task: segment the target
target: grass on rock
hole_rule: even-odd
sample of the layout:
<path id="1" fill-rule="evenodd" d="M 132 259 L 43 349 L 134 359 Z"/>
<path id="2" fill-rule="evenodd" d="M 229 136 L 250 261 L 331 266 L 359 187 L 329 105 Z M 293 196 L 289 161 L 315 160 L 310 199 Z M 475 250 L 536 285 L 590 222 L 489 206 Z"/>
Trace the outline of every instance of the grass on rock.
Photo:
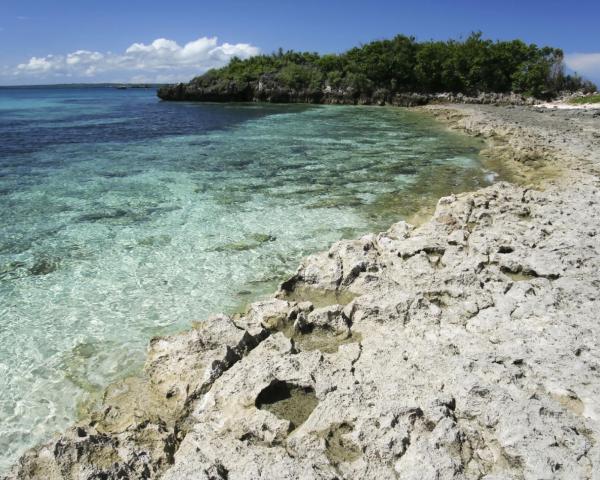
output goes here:
<path id="1" fill-rule="evenodd" d="M 587 96 L 579 97 L 569 100 L 569 103 L 574 104 L 580 105 L 585 104 L 600 103 L 600 94 L 595 94 L 597 95 L 591 95 Z"/>

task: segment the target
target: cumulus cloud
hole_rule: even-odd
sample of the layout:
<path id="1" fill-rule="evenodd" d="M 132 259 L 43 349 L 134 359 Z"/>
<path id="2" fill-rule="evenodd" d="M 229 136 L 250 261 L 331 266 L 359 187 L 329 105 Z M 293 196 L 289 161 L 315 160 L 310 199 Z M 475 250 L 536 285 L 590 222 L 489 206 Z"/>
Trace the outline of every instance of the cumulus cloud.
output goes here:
<path id="1" fill-rule="evenodd" d="M 234 56 L 246 59 L 261 52 L 257 47 L 244 43 L 233 44 L 219 43 L 217 37 L 201 37 L 182 46 L 172 39 L 159 38 L 148 44 L 140 43 L 133 43 L 122 53 L 117 53 L 79 50 L 63 55 L 49 55 L 42 57 L 33 57 L 15 67 L 4 67 L 4 73 L 9 72 L 14 79 L 29 79 L 33 81 L 60 81 L 61 77 L 70 79 L 79 78 L 90 81 L 138 81 L 142 78 L 147 82 L 183 81 L 206 70 L 224 65 Z"/>
<path id="2" fill-rule="evenodd" d="M 600 81 L 600 53 L 573 53 L 565 56 L 565 63 L 571 70 L 575 71 L 581 75 L 596 81 Z"/>

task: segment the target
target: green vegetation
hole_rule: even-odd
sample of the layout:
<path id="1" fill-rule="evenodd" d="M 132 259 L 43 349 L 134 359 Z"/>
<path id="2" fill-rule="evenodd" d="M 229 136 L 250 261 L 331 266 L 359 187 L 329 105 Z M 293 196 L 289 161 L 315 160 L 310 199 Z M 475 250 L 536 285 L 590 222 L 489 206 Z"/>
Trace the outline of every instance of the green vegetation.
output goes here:
<path id="1" fill-rule="evenodd" d="M 589 95 L 587 96 L 579 97 L 569 100 L 569 103 L 574 104 L 580 105 L 585 104 L 600 103 L 600 95 Z"/>
<path id="2" fill-rule="evenodd" d="M 481 33 L 473 33 L 463 41 L 435 41 L 417 42 L 414 37 L 399 35 L 390 40 L 375 41 L 340 54 L 321 55 L 307 52 L 279 51 L 270 55 L 260 55 L 244 60 L 234 57 L 226 67 L 210 71 L 190 82 L 194 89 L 226 92 L 234 90 L 238 92 L 246 88 L 261 88 L 259 82 L 267 87 L 284 88 L 298 92 L 325 91 L 351 91 L 354 95 L 383 96 L 405 92 L 424 93 L 452 92 L 472 95 L 487 92 L 513 92 L 541 98 L 551 98 L 561 91 L 594 91 L 596 86 L 578 76 L 565 75 L 562 50 L 550 47 L 540 47 L 517 40 L 509 41 L 494 41 L 483 38 Z"/>

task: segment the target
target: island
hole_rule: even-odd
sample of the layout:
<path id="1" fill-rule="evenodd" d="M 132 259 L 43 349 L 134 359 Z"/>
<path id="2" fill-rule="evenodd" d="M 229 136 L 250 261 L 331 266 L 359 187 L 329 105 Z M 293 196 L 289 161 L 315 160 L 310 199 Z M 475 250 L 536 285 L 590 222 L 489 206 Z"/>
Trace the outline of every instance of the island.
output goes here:
<path id="1" fill-rule="evenodd" d="M 512 42 L 491 42 L 476 34 L 463 41 L 417 43 L 404 35 L 334 55 L 282 52 L 234 61 L 184 84 L 160 88 L 157 95 L 166 100 L 241 101 L 421 105 L 417 110 L 438 119 L 448 128 L 486 139 L 483 155 L 514 171 L 514 183 L 499 182 L 481 190 L 443 197 L 425 221 L 414 225 L 401 220 L 385 231 L 335 243 L 330 249 L 307 257 L 272 296 L 252 302 L 242 315 L 219 315 L 197 322 L 191 330 L 151 340 L 143 375 L 122 380 L 107 389 L 100 407 L 52 440 L 27 452 L 6 479 L 120 478 L 135 479 L 423 479 L 593 479 L 600 468 L 600 346 L 600 295 L 600 110 L 578 106 L 596 86 L 563 70 L 561 50 Z M 579 91 L 581 100 L 555 109 L 539 100 L 553 100 L 565 91 Z"/>

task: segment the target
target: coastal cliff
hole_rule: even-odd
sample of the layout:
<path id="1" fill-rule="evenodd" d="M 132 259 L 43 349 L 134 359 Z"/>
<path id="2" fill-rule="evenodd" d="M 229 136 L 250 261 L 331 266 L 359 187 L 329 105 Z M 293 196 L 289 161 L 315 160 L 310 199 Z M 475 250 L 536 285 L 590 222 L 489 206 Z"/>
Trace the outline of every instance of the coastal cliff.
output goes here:
<path id="1" fill-rule="evenodd" d="M 206 85 L 196 81 L 160 87 L 157 91 L 158 98 L 170 101 L 240 102 L 298 103 L 311 104 L 370 105 L 390 105 L 402 107 L 412 107 L 425 105 L 431 103 L 455 103 L 509 105 L 532 105 L 538 102 L 535 98 L 513 93 L 483 93 L 473 96 L 469 96 L 458 93 L 429 94 L 425 93 L 394 93 L 382 88 L 368 94 L 352 88 L 333 88 L 329 87 L 310 89 L 296 89 L 287 87 L 279 82 L 271 75 L 263 75 L 259 81 L 240 82 L 233 80 L 225 84 Z"/>
<path id="2" fill-rule="evenodd" d="M 385 232 L 334 244 L 329 251 L 309 256 L 272 297 L 251 304 L 245 314 L 231 317 L 222 315 L 196 323 L 190 331 L 151 340 L 143 376 L 120 381 L 106 391 L 101 408 L 53 440 L 26 453 L 6 479 L 120 478 L 211 479 L 305 479 L 380 478 L 424 479 L 595 478 L 600 467 L 600 394 L 599 308 L 600 262 L 599 118 L 596 113 L 476 106 L 439 106 L 426 109 L 453 128 L 488 140 L 487 157 L 506 164 L 520 175 L 522 185 L 500 183 L 475 192 L 441 198 L 431 219 L 418 228 L 401 221 Z"/>

